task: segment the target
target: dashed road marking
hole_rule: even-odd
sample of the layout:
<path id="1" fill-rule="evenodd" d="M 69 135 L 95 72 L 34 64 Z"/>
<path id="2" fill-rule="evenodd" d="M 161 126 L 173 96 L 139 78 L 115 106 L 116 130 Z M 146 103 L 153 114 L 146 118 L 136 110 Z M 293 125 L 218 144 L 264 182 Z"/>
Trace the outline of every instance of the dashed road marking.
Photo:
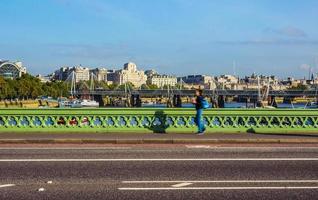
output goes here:
<path id="1" fill-rule="evenodd" d="M 194 183 L 185 182 L 183 183 L 179 183 L 171 186 L 174 187 L 183 187 L 188 186 L 193 184 Z"/>
<path id="2" fill-rule="evenodd" d="M 0 185 L 0 188 L 11 187 L 15 186 L 15 184 L 3 184 L 5 185 Z"/>
<path id="3" fill-rule="evenodd" d="M 290 190 L 294 190 L 301 189 L 305 190 L 314 189 L 318 189 L 318 180 L 210 180 L 198 180 L 194 181 L 186 180 L 181 181 L 122 181 L 123 184 L 136 184 L 131 187 L 119 187 L 118 190 L 133 190 L 137 191 L 156 190 L 285 190 L 283 189 Z M 218 184 L 219 183 L 227 183 L 231 185 L 228 186 L 202 186 L 202 184 Z M 201 184 L 199 187 L 185 187 L 190 185 L 197 184 L 197 183 Z M 147 187 L 150 184 L 161 184 L 157 187 L 153 186 L 154 187 Z M 170 187 L 162 186 L 162 184 L 172 184 Z M 285 184 L 282 186 L 276 186 L 272 184 Z M 143 186 L 137 184 L 146 184 L 146 187 L 142 187 Z M 235 186 L 230 184 L 239 184 L 241 185 Z M 271 185 L 260 185 L 258 184 L 269 184 Z M 249 184 L 248 186 L 244 186 L 244 184 Z M 253 186 L 252 184 L 257 184 Z"/>
<path id="4" fill-rule="evenodd" d="M 186 145 L 186 148 L 193 149 L 206 149 L 217 148 L 215 147 L 216 146 L 212 147 L 209 145 Z"/>

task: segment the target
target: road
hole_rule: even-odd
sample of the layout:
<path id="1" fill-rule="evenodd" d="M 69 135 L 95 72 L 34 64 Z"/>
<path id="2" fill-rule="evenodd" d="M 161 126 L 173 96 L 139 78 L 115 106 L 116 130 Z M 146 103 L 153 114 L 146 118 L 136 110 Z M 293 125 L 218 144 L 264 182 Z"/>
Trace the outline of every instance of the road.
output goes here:
<path id="1" fill-rule="evenodd" d="M 282 199 L 318 199 L 318 145 L 299 146 L 295 145 L 273 146 L 269 145 L 253 146 L 192 145 L 115 145 L 111 146 L 53 145 L 44 146 L 34 145 L 23 146 L 19 145 L 12 146 L 2 145 L 0 149 L 0 199 L 12 200 L 23 199 L 171 199 Z"/>

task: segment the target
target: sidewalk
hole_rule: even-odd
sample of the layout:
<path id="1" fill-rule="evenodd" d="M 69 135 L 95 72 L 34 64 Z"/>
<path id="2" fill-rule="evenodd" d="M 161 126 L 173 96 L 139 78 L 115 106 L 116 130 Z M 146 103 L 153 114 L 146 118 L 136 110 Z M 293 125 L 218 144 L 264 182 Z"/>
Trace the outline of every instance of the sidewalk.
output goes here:
<path id="1" fill-rule="evenodd" d="M 305 135 L 297 134 L 264 134 L 242 133 L 233 133 L 235 134 L 223 133 L 207 134 L 202 136 L 198 136 L 193 134 L 153 134 L 131 133 L 115 133 L 111 134 L 81 133 L 64 134 L 40 133 L 0 133 L 0 144 L 211 144 L 220 143 L 224 144 L 229 143 L 307 143 L 305 144 L 314 143 L 318 143 L 318 134 L 303 134 Z"/>

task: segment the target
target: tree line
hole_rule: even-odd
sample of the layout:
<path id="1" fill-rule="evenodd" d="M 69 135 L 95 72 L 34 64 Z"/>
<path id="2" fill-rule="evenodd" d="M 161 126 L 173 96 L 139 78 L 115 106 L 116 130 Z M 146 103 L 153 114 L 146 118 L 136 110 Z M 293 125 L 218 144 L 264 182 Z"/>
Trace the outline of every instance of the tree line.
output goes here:
<path id="1" fill-rule="evenodd" d="M 63 97 L 68 97 L 70 94 L 71 83 L 62 81 L 55 81 L 43 83 L 38 78 L 33 76 L 29 74 L 23 74 L 20 78 L 14 79 L 6 79 L 0 75 L 0 100 L 22 99 L 35 99 L 40 96 L 49 96 L 54 98 Z M 112 84 L 108 84 L 102 81 L 94 81 L 94 89 L 119 90 L 124 90 L 125 88 L 131 90 L 136 89 L 132 82 L 125 85 Z M 88 81 L 82 81 L 76 84 L 77 90 L 89 90 L 90 82 Z M 147 84 L 143 84 L 139 89 L 148 89 L 153 90 L 160 89 L 155 85 Z M 162 88 L 167 90 L 167 85 Z M 181 86 L 176 86 L 172 88 L 177 88 Z"/>
<path id="2" fill-rule="evenodd" d="M 68 96 L 69 92 L 67 83 L 59 81 L 55 81 L 51 82 L 43 83 L 37 78 L 28 74 L 23 74 L 20 78 L 14 79 L 6 79 L 0 76 L 0 100 L 9 99 L 34 99 L 40 96 L 50 96 L 56 98 L 60 96 Z"/>

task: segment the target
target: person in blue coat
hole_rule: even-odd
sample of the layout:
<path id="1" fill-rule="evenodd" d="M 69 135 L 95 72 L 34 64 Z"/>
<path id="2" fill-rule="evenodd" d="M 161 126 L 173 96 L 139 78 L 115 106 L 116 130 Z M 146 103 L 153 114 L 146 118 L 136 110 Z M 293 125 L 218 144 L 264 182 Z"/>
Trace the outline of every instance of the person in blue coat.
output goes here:
<path id="1" fill-rule="evenodd" d="M 192 103 L 195 105 L 196 113 L 196 115 L 195 122 L 198 127 L 198 130 L 197 135 L 203 135 L 206 129 L 202 120 L 203 110 L 204 109 L 203 104 L 204 99 L 203 94 L 203 90 L 199 89 L 198 88 L 195 92 L 195 98 L 194 98 Z"/>

